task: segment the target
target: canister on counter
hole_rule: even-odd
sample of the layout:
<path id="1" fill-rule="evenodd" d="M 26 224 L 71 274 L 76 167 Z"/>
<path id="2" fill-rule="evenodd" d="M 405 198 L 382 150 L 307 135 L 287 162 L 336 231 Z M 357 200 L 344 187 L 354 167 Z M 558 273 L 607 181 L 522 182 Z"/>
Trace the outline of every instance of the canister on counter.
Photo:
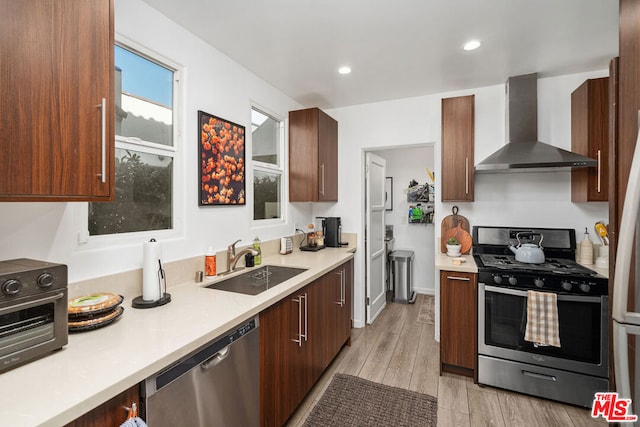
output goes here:
<path id="1" fill-rule="evenodd" d="M 209 247 L 205 256 L 205 275 L 208 277 L 212 277 L 216 275 L 216 256 L 214 251 L 212 247 Z"/>

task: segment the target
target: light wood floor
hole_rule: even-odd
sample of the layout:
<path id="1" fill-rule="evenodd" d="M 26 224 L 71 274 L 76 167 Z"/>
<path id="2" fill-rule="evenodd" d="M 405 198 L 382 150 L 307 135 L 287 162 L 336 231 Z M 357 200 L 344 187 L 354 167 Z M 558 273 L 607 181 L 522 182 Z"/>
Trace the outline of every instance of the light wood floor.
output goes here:
<path id="1" fill-rule="evenodd" d="M 434 339 L 434 326 L 416 322 L 419 308 L 424 296 L 419 294 L 416 304 L 408 305 L 390 303 L 371 326 L 352 330 L 352 347 L 345 346 L 288 422 L 289 427 L 301 426 L 336 372 L 358 376 L 369 380 L 428 394 L 438 398 L 438 426 L 573 426 L 580 427 L 607 424 L 601 418 L 593 421 L 588 410 L 489 387 L 480 387 L 468 378 L 446 374 L 439 376 L 439 345 Z"/>

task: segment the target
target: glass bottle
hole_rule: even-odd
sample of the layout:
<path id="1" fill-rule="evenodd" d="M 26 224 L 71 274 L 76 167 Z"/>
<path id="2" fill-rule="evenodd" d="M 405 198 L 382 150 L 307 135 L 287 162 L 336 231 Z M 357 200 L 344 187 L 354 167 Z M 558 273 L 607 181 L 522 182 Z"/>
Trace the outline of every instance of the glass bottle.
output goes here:
<path id="1" fill-rule="evenodd" d="M 254 265 L 256 265 L 256 266 L 261 264 L 261 242 L 257 236 L 256 236 L 253 242 L 253 249 L 257 251 L 259 253 L 256 255 L 254 255 Z"/>

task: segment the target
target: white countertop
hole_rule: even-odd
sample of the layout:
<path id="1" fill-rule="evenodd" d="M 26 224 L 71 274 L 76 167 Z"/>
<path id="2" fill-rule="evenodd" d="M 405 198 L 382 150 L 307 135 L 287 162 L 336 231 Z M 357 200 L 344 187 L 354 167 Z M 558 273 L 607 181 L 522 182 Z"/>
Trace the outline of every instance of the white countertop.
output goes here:
<path id="1" fill-rule="evenodd" d="M 295 251 L 288 255 L 272 255 L 264 258 L 262 265 L 270 264 L 304 268 L 308 270 L 281 284 L 256 296 L 252 296 L 203 288 L 219 278 L 201 283 L 187 282 L 168 288 L 172 301 L 167 305 L 150 309 L 133 309 L 129 298 L 124 301 L 125 310 L 122 318 L 111 325 L 93 331 L 69 335 L 69 344 L 60 351 L 4 373 L 0 374 L 0 424 L 12 427 L 42 425 L 59 426 L 71 421 L 202 346 L 291 293 L 323 275 L 335 267 L 353 257 L 354 245 L 346 248 L 327 248 L 316 253 Z"/>
<path id="2" fill-rule="evenodd" d="M 609 269 L 607 268 L 603 268 L 597 267 L 594 262 L 594 264 L 580 264 L 587 268 L 594 271 L 600 275 L 606 278 L 609 278 Z"/>
<path id="3" fill-rule="evenodd" d="M 454 259 L 459 257 L 449 257 L 446 253 L 436 252 L 435 257 L 435 268 L 439 270 L 477 273 L 478 271 L 476 264 L 472 255 L 461 255 L 459 258 L 466 260 L 460 264 L 455 264 Z"/>

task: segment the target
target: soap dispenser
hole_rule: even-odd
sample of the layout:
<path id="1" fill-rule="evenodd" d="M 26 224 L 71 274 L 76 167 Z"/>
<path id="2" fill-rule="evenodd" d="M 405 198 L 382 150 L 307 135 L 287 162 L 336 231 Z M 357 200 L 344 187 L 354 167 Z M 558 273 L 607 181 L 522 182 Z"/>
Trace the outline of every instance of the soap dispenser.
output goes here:
<path id="1" fill-rule="evenodd" d="M 584 237 L 580 245 L 580 263 L 585 265 L 589 265 L 593 264 L 593 244 L 589 236 L 588 230 L 585 226 L 585 232 Z"/>
<path id="2" fill-rule="evenodd" d="M 256 236 L 253 242 L 253 249 L 257 251 L 257 255 L 254 255 L 254 265 L 256 266 L 261 264 L 261 242 L 257 236 Z"/>

